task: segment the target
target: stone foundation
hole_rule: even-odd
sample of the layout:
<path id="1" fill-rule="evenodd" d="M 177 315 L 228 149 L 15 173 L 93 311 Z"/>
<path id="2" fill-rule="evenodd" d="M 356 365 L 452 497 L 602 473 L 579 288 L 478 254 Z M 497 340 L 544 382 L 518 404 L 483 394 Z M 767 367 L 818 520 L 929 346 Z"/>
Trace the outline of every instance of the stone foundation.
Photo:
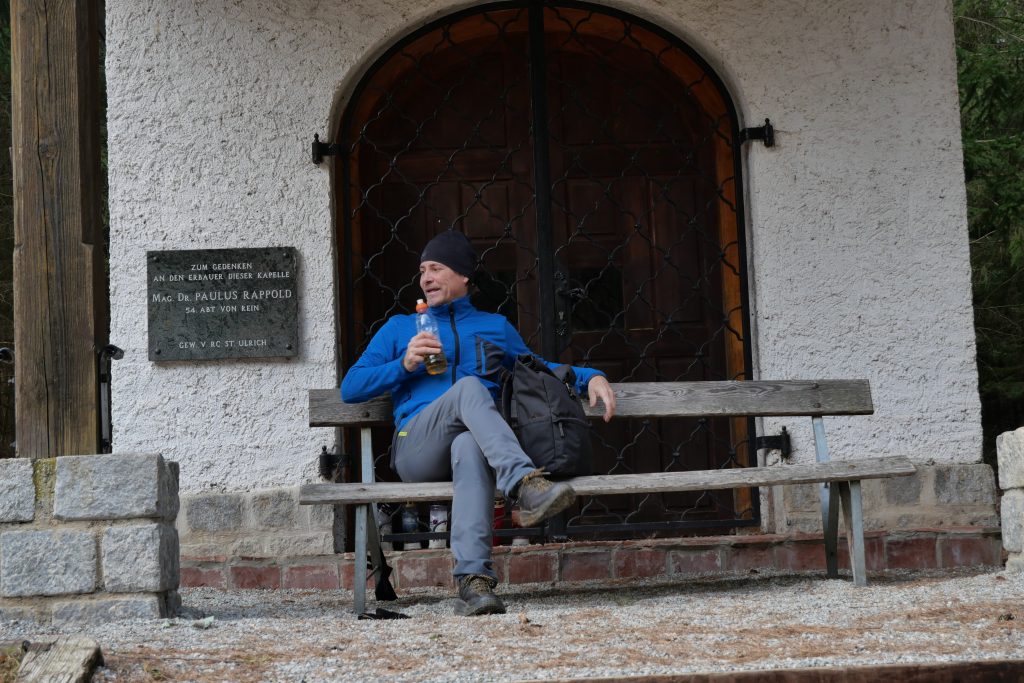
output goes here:
<path id="1" fill-rule="evenodd" d="M 245 492 L 208 492 L 181 495 L 182 513 L 176 522 L 184 557 L 225 556 L 235 558 L 278 558 L 327 555 L 343 548 L 342 515 L 334 515 L 334 505 L 300 506 L 298 502 L 298 486 Z"/>
<path id="2" fill-rule="evenodd" d="M 999 471 L 999 485 L 1003 492 L 1001 500 L 1002 535 L 1003 547 L 1008 554 L 1006 566 L 1009 571 L 1024 571 L 1024 427 L 1011 432 L 1006 432 L 997 437 L 997 452 Z"/>
<path id="3" fill-rule="evenodd" d="M 964 465 L 927 465 L 916 463 L 917 472 L 910 476 L 862 481 L 864 520 L 865 530 L 895 530 L 943 527 L 1000 527 L 995 479 L 991 466 L 983 463 Z M 785 521 L 783 532 L 822 533 L 818 485 L 781 486 Z"/>
<path id="4" fill-rule="evenodd" d="M 549 584 L 653 577 L 680 578 L 712 573 L 748 574 L 766 570 L 824 573 L 826 567 L 821 536 L 754 535 L 536 545 L 519 547 L 501 546 L 494 548 L 495 567 L 502 584 L 544 583 Z M 183 558 L 182 581 L 183 586 L 230 588 L 352 589 L 353 582 L 353 553 L 282 560 L 234 559 L 224 556 Z M 902 568 L 947 568 L 1002 565 L 999 528 L 965 527 L 894 532 L 876 531 L 866 533 L 866 562 L 870 572 Z M 396 589 L 452 586 L 453 558 L 448 550 L 428 549 L 387 553 L 389 563 L 393 568 L 392 581 Z M 845 538 L 840 540 L 840 567 L 849 569 Z"/>
<path id="5" fill-rule="evenodd" d="M 119 618 L 155 618 L 173 615 L 179 606 L 179 544 L 174 524 L 178 510 L 178 465 L 153 454 L 114 454 L 59 457 L 45 460 L 0 459 L 0 619 L 32 619 L 43 623 L 90 622 L 100 623 Z"/>
<path id="6" fill-rule="evenodd" d="M 298 506 L 298 486 L 249 492 L 206 492 L 182 496 L 182 512 L 177 521 L 183 560 L 182 585 L 230 588 L 335 588 L 351 586 L 352 556 L 334 554 L 344 548 L 343 515 L 332 506 Z M 495 548 L 496 565 L 504 582 L 559 582 L 639 576 L 673 576 L 705 571 L 731 572 L 768 567 L 785 571 L 825 571 L 817 485 L 776 488 L 783 510 L 780 535 L 744 531 L 736 536 L 633 541 Z M 868 569 L 935 568 L 1001 564 L 995 478 L 991 467 L 984 464 L 964 465 L 919 465 L 915 476 L 863 482 Z M 450 554 L 444 550 L 395 552 L 393 581 L 401 588 L 450 582 Z"/>

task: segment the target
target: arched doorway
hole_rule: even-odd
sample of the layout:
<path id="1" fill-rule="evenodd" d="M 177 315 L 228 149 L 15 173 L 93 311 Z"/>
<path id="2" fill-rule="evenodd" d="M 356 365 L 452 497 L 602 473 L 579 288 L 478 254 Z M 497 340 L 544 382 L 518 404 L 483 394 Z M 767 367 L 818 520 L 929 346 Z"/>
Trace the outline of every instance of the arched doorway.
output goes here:
<path id="1" fill-rule="evenodd" d="M 473 298 L 479 307 L 508 315 L 532 349 L 550 359 L 599 367 L 614 381 L 747 379 L 749 362 L 737 120 L 723 84 L 697 55 L 665 31 L 618 11 L 588 4 L 519 2 L 473 8 L 428 25 L 395 46 L 374 65 L 356 89 L 335 135 L 345 153 L 337 162 L 343 362 L 348 367 L 388 316 L 410 311 L 417 297 L 418 254 L 426 240 L 449 227 L 466 232 L 482 255 L 483 274 Z M 748 464 L 750 423 L 744 420 L 619 421 L 597 427 L 595 473 L 739 467 Z M 569 536 L 674 532 L 758 524 L 756 494 L 724 492 L 586 499 L 567 521 Z M 378 453 L 378 475 L 386 478 L 387 458 Z"/>

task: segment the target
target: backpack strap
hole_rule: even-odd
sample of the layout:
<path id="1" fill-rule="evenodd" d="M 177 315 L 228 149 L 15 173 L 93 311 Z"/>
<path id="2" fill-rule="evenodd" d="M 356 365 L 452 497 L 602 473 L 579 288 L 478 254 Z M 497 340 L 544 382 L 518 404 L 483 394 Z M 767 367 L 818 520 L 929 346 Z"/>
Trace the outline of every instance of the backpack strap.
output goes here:
<path id="1" fill-rule="evenodd" d="M 506 422 L 513 426 L 517 418 L 516 413 L 515 403 L 513 400 L 513 394 L 514 372 L 503 367 L 500 371 L 500 383 L 499 410 Z"/>

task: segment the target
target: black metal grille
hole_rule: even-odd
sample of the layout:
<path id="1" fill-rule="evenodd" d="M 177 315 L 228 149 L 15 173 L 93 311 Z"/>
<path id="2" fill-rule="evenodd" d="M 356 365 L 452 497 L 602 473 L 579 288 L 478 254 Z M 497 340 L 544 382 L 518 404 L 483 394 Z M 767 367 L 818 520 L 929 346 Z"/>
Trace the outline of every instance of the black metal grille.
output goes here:
<path id="1" fill-rule="evenodd" d="M 358 88 L 341 123 L 342 274 L 344 362 L 351 364 L 389 315 L 410 312 L 418 294 L 418 256 L 423 244 L 438 231 L 453 228 L 467 233 L 481 254 L 482 274 L 472 298 L 479 308 L 504 313 L 518 328 L 529 346 L 549 359 L 599 367 L 614 381 L 744 379 L 749 366 L 737 124 L 731 103 L 719 80 L 692 50 L 656 27 L 609 9 L 581 3 L 497 3 L 449 17 L 415 33 L 380 59 Z M 750 420 L 678 420 L 619 420 L 595 428 L 595 473 L 740 467 L 751 463 Z M 553 533 L 575 537 L 688 532 L 758 524 L 757 491 L 586 498 Z M 391 479 L 387 453 L 376 453 L 377 477 Z M 390 444 L 390 434 L 381 431 L 374 443 Z"/>

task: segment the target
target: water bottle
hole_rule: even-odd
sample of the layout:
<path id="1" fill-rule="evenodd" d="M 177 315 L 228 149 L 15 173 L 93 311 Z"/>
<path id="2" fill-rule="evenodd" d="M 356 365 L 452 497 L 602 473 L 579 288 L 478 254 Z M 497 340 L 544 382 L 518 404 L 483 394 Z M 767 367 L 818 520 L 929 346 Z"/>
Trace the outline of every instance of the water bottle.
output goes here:
<path id="1" fill-rule="evenodd" d="M 420 530 L 419 525 L 418 512 L 415 503 L 408 502 L 403 506 L 401 514 L 402 530 L 405 533 L 418 533 Z M 408 541 L 404 543 L 403 550 L 420 549 L 423 547 L 422 542 L 418 541 Z"/>
<path id="2" fill-rule="evenodd" d="M 429 516 L 430 532 L 448 532 L 448 511 L 446 505 L 435 504 L 430 506 Z M 429 548 L 446 548 L 446 539 L 441 538 L 430 539 L 428 543 Z"/>
<path id="3" fill-rule="evenodd" d="M 440 341 L 439 331 L 436 322 L 429 312 L 427 304 L 421 299 L 416 303 L 416 314 L 417 332 L 426 332 L 431 334 Z M 445 372 L 447 368 L 447 360 L 443 353 L 437 354 L 432 354 L 427 357 L 425 361 L 425 366 L 428 374 L 437 375 Z"/>

